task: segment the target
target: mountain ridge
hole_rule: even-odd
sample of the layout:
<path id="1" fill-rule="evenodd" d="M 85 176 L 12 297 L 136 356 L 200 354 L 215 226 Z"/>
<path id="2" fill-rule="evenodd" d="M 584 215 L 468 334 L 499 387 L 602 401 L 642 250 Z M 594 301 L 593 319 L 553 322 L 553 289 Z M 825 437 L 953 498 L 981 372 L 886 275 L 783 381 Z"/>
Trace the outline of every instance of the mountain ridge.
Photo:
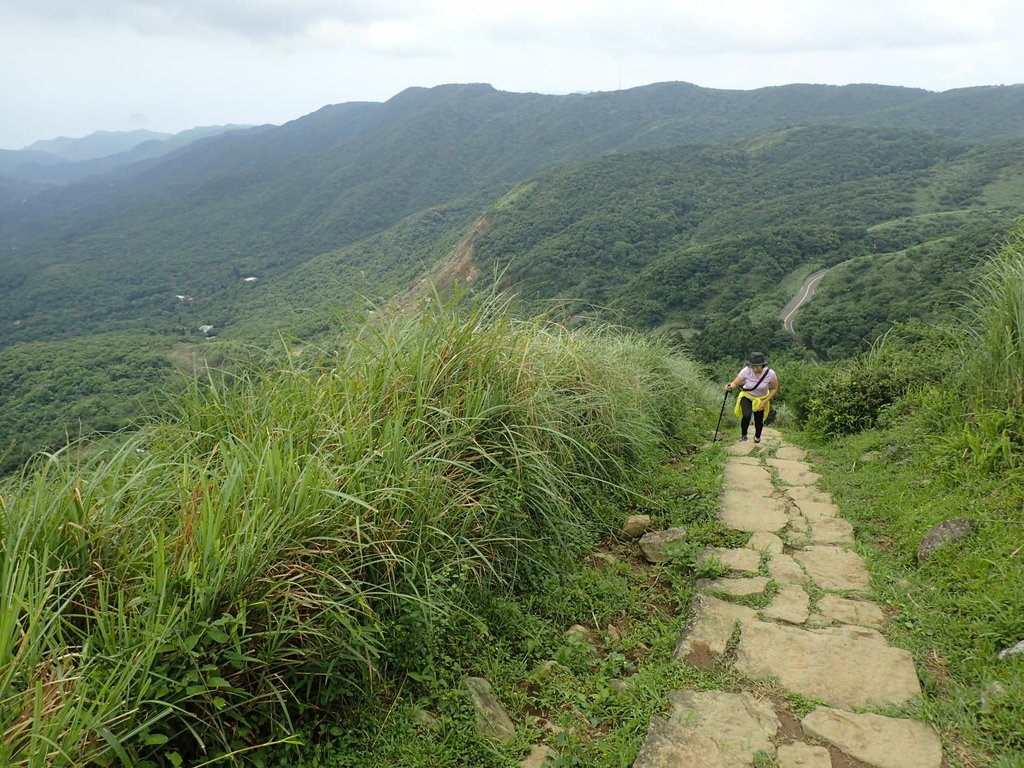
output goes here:
<path id="1" fill-rule="evenodd" d="M 49 265 L 80 265 L 103 276 L 103 293 L 117 287 L 118 276 L 137 271 L 136 285 L 112 311 L 159 312 L 160 295 L 196 292 L 193 281 L 226 292 L 237 272 L 284 275 L 308 260 L 387 230 L 415 212 L 477 196 L 483 206 L 541 170 L 612 152 L 686 144 L 721 144 L 793 127 L 812 115 L 829 124 L 845 115 L 858 127 L 873 106 L 877 120 L 892 119 L 894 109 L 913 110 L 943 95 L 886 86 L 782 86 L 752 91 L 719 91 L 683 83 L 661 83 L 628 90 L 564 96 L 504 93 L 484 83 L 406 89 L 384 103 L 356 102 L 329 106 L 280 127 L 263 126 L 204 139 L 160 158 L 124 166 L 110 174 L 38 193 L 26 203 L 0 210 L 0 276 L 9 288 L 0 291 L 13 320 L 26 317 L 33 306 L 76 303 L 73 285 L 39 285 Z M 1010 104 L 992 114 L 1024 113 L 1024 88 L 998 87 L 955 93 L 956 98 L 985 99 Z M 963 134 L 977 114 L 951 113 L 932 133 Z M 978 136 L 1003 132 L 1008 124 L 1002 117 L 999 128 L 973 126 Z M 78 309 L 66 325 L 90 328 Z M 0 344 L 13 340 L 10 325 L 0 326 Z M 16 335 L 32 337 L 23 323 Z M 1024 133 L 1021 120 L 1013 129 Z"/>
<path id="2" fill-rule="evenodd" d="M 505 287 L 530 288 L 524 299 L 603 306 L 618 323 L 677 332 L 706 360 L 737 354 L 730 344 L 755 342 L 780 351 L 792 343 L 775 316 L 807 270 L 875 253 L 901 266 L 907 249 L 942 278 L 913 288 L 918 294 L 875 301 L 874 259 L 867 259 L 843 296 L 824 285 L 820 294 L 857 318 L 845 326 L 811 306 L 798 317 L 796 331 L 830 355 L 847 354 L 894 320 L 922 313 L 953 280 L 963 280 L 980 253 L 1024 206 L 1023 164 L 1015 145 L 1024 137 L 1024 89 L 1006 86 L 944 94 L 885 86 L 783 86 L 751 92 L 720 91 L 672 82 L 625 90 L 561 96 L 505 93 L 483 83 L 407 89 L 387 101 L 334 104 L 280 126 L 259 126 L 201 139 L 159 158 L 149 158 L 67 185 L 28 185 L 0 174 L 0 368 L 10 367 L 10 403 L 30 404 L 37 422 L 59 419 L 86 394 L 66 378 L 42 399 L 16 389 L 25 354 L 60 360 L 62 347 L 90 350 L 89 364 L 139 375 L 96 340 L 120 333 L 139 336 L 158 348 L 193 345 L 227 366 L 243 345 L 264 346 L 283 338 L 311 339 L 330 332 L 340 319 L 356 322 L 448 264 L 481 218 L 493 214 L 493 224 L 460 254 L 482 289 L 502 275 Z M 102 396 L 91 394 L 81 424 L 107 424 Z M 755 303 L 740 301 L 737 287 L 765 285 Z M 530 270 L 552 289 L 537 295 Z M 15 351 L 23 341 L 50 345 L 45 349 Z M 216 327 L 216 341 L 197 329 Z"/>

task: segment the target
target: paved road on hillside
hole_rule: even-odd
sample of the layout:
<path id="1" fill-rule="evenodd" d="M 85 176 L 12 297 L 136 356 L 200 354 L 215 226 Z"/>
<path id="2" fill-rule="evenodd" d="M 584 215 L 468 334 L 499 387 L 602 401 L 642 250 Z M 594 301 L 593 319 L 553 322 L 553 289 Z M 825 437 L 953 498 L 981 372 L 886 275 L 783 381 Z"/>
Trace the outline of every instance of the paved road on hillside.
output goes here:
<path id="1" fill-rule="evenodd" d="M 826 269 L 814 273 L 805 279 L 800 289 L 791 301 L 785 306 L 780 315 L 782 322 L 787 332 L 794 333 L 793 321 L 796 313 L 801 306 L 812 298 L 815 291 L 828 270 Z"/>

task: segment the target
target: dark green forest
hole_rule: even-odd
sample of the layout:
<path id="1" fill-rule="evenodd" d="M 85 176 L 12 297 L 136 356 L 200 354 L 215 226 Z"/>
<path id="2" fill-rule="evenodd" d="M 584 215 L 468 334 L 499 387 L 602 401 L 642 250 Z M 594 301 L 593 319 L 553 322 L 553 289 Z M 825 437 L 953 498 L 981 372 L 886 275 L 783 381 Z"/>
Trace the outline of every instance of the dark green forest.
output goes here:
<path id="1" fill-rule="evenodd" d="M 58 162 L 34 151 L 0 156 L 0 345 L 2 470 L 12 470 L 34 449 L 59 447 L 70 435 L 121 428 L 159 403 L 161 389 L 181 385 L 182 358 L 222 366 L 286 345 L 296 350 L 343 325 L 356 324 L 427 275 L 445 276 L 452 253 L 468 253 L 477 289 L 487 289 L 495 278 L 531 308 L 545 308 L 578 322 L 590 316 L 637 328 L 665 330 L 705 363 L 742 355 L 750 345 L 835 360 L 861 351 L 894 324 L 954 314 L 974 266 L 999 244 L 1024 206 L 1024 87 L 975 88 L 943 93 L 878 86 L 790 86 L 743 92 L 664 83 L 622 91 L 567 96 L 503 93 L 483 84 L 406 90 L 387 102 L 335 104 L 291 123 L 206 135 L 160 155 L 140 146 L 111 158 Z M 799 313 L 795 338 L 784 332 L 777 316 L 805 276 L 829 268 L 816 299 Z"/>

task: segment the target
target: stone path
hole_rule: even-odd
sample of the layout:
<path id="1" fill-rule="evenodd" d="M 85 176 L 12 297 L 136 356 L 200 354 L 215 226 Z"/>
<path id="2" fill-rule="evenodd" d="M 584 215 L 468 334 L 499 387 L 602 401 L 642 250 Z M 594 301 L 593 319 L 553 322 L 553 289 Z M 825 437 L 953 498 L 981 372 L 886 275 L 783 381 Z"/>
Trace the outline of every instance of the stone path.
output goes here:
<path id="1" fill-rule="evenodd" d="M 884 612 L 867 598 L 869 576 L 862 558 L 850 549 L 854 542 L 852 526 L 840 517 L 831 497 L 815 488 L 818 479 L 802 451 L 784 442 L 778 433 L 766 428 L 762 444 L 737 442 L 729 448 L 719 517 L 727 527 L 751 534 L 745 548 L 707 550 L 700 557 L 718 561 L 727 572 L 722 578 L 699 581 L 699 592 L 675 652 L 678 661 L 705 669 L 726 654 L 747 684 L 737 691 L 673 691 L 668 694 L 669 714 L 653 719 L 633 768 L 751 768 L 756 764 L 792 768 L 941 768 L 941 742 L 931 727 L 917 721 L 874 714 L 912 702 L 922 693 L 910 652 L 889 646 L 881 632 Z M 783 696 L 772 692 L 799 694 L 820 704 L 798 722 L 789 712 Z M 737 602 L 762 594 L 760 610 Z"/>

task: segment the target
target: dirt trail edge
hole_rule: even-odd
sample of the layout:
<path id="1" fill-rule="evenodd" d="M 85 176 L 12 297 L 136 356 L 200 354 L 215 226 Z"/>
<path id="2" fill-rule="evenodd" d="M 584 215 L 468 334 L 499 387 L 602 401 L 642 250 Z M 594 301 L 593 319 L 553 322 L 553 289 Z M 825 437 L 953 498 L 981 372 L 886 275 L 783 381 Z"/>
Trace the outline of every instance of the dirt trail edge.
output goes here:
<path id="1" fill-rule="evenodd" d="M 679 662 L 706 669 L 726 654 L 745 683 L 739 691 L 678 690 L 668 693 L 668 715 L 653 718 L 633 768 L 751 768 L 768 764 L 782 768 L 940 768 L 943 764 L 941 741 L 931 726 L 916 720 L 880 715 L 877 710 L 891 714 L 921 697 L 920 683 L 909 651 L 890 646 L 880 631 L 884 619 L 881 608 L 868 600 L 869 578 L 863 559 L 850 548 L 854 543 L 852 526 L 840 517 L 830 495 L 815 488 L 818 480 L 803 451 L 785 442 L 775 430 L 765 430 L 763 443 L 739 442 L 730 447 L 718 517 L 727 527 L 751 534 L 745 548 L 706 550 L 700 557 L 716 559 L 729 570 L 724 577 L 702 581 L 674 655 Z M 810 711 L 798 721 L 787 706 L 787 693 L 810 702 Z"/>

